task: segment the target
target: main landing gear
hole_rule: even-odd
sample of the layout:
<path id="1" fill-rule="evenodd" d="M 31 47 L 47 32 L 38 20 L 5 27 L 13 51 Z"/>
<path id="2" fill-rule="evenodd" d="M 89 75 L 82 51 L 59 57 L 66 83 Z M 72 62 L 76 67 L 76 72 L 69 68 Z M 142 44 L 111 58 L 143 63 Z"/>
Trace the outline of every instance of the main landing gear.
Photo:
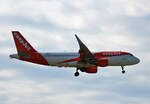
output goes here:
<path id="1" fill-rule="evenodd" d="M 122 74 L 125 74 L 124 66 L 121 66 L 122 70 Z"/>
<path id="2" fill-rule="evenodd" d="M 74 72 L 74 76 L 76 77 L 80 76 L 79 75 L 78 69 L 79 70 L 77 67 L 75 74 Z"/>
<path id="3" fill-rule="evenodd" d="M 77 68 L 75 73 L 74 74 L 75 77 L 78 77 L 79 75 L 78 69 L 79 70 L 82 72 L 86 72 L 86 68 L 84 67 L 80 68 Z"/>

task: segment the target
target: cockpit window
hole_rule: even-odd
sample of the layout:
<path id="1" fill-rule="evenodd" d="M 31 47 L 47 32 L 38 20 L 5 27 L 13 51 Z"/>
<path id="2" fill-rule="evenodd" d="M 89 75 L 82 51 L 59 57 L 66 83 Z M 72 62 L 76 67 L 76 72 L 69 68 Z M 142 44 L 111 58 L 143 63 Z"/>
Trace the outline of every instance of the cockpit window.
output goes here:
<path id="1" fill-rule="evenodd" d="M 130 56 L 133 56 L 131 53 Z"/>

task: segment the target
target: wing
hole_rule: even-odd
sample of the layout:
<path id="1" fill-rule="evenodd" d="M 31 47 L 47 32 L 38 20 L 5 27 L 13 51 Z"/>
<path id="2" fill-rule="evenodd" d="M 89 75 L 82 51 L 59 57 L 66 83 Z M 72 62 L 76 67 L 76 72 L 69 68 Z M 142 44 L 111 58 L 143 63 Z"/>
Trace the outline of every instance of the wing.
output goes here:
<path id="1" fill-rule="evenodd" d="M 79 63 L 87 63 L 96 65 L 97 63 L 97 62 L 94 56 L 86 46 L 79 38 L 76 34 L 75 36 L 78 42 L 80 49 L 79 50 L 80 58 Z"/>

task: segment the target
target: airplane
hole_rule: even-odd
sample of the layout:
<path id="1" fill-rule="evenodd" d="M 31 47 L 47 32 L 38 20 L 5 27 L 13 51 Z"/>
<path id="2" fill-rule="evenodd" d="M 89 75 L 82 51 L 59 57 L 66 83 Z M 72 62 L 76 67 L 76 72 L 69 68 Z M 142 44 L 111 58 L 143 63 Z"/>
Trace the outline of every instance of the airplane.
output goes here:
<path id="1" fill-rule="evenodd" d="M 132 54 L 128 52 L 118 51 L 109 51 L 95 52 L 91 52 L 84 43 L 80 40 L 78 36 L 76 34 L 75 36 L 78 42 L 80 48 L 78 52 L 71 52 L 63 53 L 65 52 L 49 53 L 41 53 L 35 50 L 30 44 L 21 34 L 19 31 L 12 31 L 12 33 L 16 47 L 17 51 L 17 54 L 12 54 L 11 53 L 10 58 L 20 59 L 19 60 L 30 62 L 32 63 L 39 64 L 48 66 L 67 67 L 75 67 L 76 69 L 76 73 L 75 71 L 74 76 L 79 76 L 79 71 L 84 72 L 91 74 L 94 74 L 98 72 L 98 67 L 117 66 L 121 66 L 122 72 L 123 75 L 125 72 L 124 68 L 125 66 L 138 64 L 140 61 L 140 59 L 136 57 Z"/>

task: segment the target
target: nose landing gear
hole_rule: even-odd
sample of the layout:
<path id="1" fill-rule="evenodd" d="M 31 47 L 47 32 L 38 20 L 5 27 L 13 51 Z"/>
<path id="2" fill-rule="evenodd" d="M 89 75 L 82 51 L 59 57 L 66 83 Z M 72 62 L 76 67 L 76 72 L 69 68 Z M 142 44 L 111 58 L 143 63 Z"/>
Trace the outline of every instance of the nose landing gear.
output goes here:
<path id="1" fill-rule="evenodd" d="M 125 74 L 124 66 L 121 66 L 122 70 L 122 74 Z"/>

